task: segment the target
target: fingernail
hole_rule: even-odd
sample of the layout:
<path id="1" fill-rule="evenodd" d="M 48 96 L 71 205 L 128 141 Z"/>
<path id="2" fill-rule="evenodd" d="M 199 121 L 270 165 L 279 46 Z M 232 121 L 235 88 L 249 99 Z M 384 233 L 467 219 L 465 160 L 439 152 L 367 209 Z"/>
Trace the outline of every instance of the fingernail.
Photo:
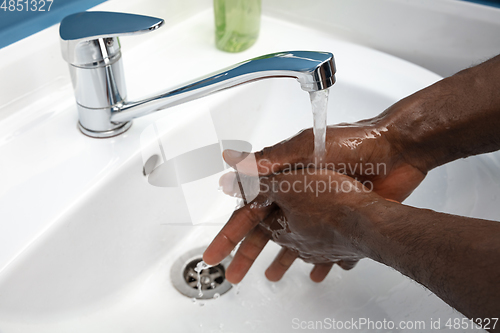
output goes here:
<path id="1" fill-rule="evenodd" d="M 243 152 L 241 152 L 229 149 L 227 149 L 223 151 L 224 158 L 235 159 L 241 159 L 243 156 Z"/>

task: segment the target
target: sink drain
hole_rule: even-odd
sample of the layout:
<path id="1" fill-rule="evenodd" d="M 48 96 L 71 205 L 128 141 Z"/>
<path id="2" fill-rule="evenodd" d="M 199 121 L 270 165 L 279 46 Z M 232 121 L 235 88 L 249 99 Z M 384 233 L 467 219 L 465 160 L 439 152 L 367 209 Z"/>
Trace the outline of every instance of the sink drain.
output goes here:
<path id="1" fill-rule="evenodd" d="M 200 281 L 203 294 L 200 298 L 197 287 L 198 283 L 198 275 L 195 269 L 198 263 L 202 261 L 202 257 L 205 247 L 201 247 L 189 251 L 177 259 L 172 266 L 171 271 L 171 279 L 174 286 L 180 293 L 190 298 L 203 299 L 211 299 L 217 294 L 222 295 L 232 288 L 232 284 L 225 279 L 225 271 L 231 260 L 230 256 L 217 265 L 200 271 Z"/>

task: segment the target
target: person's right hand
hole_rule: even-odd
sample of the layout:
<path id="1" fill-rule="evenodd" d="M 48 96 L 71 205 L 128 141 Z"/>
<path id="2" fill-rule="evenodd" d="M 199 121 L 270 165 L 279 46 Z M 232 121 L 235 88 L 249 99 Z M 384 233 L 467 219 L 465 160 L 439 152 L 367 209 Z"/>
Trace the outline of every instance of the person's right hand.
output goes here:
<path id="1" fill-rule="evenodd" d="M 367 120 L 352 124 L 341 124 L 327 127 L 326 153 L 323 167 L 342 173 L 355 179 L 382 197 L 391 200 L 401 202 L 411 194 L 424 178 L 426 170 L 420 170 L 405 160 L 403 156 L 388 139 L 388 130 L 384 127 L 378 125 L 376 120 L 371 121 Z M 290 169 L 313 168 L 317 167 L 314 155 L 314 138 L 312 129 L 307 129 L 289 139 L 255 153 L 255 159 L 247 158 L 247 154 L 229 150 L 224 151 L 224 160 L 241 173 L 255 176 L 256 164 L 259 177 L 281 174 Z M 227 188 L 237 188 L 233 177 L 226 173 L 221 179 L 221 185 Z M 349 260 L 343 259 L 337 262 L 343 269 L 351 269 L 359 259 L 353 257 Z M 318 270 L 319 274 L 315 279 L 320 280 L 327 274 L 332 262 L 325 266 L 318 263 L 322 268 Z M 243 269 L 233 269 L 241 278 L 249 267 Z M 294 260 L 290 260 L 283 272 L 289 267 Z M 283 253 L 287 253 L 287 247 L 283 243 L 284 247 Z M 212 248 L 210 252 L 217 252 Z"/>
<path id="2" fill-rule="evenodd" d="M 347 175 L 359 181 L 384 198 L 401 202 L 408 197 L 424 178 L 427 170 L 420 170 L 405 160 L 403 156 L 387 138 L 387 129 L 377 124 L 376 120 L 367 120 L 351 124 L 341 124 L 327 127 L 326 156 L 323 162 L 328 168 Z M 314 163 L 313 145 L 314 139 L 312 128 L 302 131 L 295 136 L 258 152 L 254 153 L 259 176 L 266 176 L 282 172 L 287 169 L 298 169 L 310 166 Z M 234 167 L 238 164 L 238 172 L 252 174 L 255 169 L 255 165 L 244 165 L 253 159 L 242 159 L 247 155 L 227 149 L 224 153 L 224 158 L 227 163 Z"/>
<path id="3" fill-rule="evenodd" d="M 310 169 L 291 173 L 274 175 L 260 178 L 260 193 L 252 202 L 235 211 L 227 223 L 205 251 L 203 258 L 207 264 L 217 264 L 233 250 L 238 242 L 243 241 L 226 271 L 226 279 L 232 283 L 239 283 L 246 274 L 269 240 L 281 245 L 282 249 L 266 271 L 266 277 L 272 281 L 279 281 L 297 257 L 307 262 L 315 265 L 310 275 L 313 281 L 320 282 L 325 278 L 335 263 L 347 270 L 353 268 L 359 260 L 370 253 L 369 244 L 373 243 L 378 233 L 373 230 L 379 215 L 380 207 L 404 206 L 396 203 L 391 203 L 375 193 L 371 192 L 360 183 L 349 177 L 329 170 Z M 224 192 L 229 195 L 236 195 L 234 186 L 223 186 Z M 235 173 L 228 173 L 226 177 L 236 180 Z"/>

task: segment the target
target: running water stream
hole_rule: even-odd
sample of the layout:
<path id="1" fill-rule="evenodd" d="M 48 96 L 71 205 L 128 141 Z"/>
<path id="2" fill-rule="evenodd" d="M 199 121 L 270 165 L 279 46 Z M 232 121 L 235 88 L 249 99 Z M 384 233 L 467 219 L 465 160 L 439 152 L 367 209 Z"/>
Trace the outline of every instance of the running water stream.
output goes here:
<path id="1" fill-rule="evenodd" d="M 326 137 L 327 115 L 327 108 L 329 92 L 328 88 L 323 90 L 310 92 L 310 97 L 313 116 L 314 149 L 314 160 L 316 165 L 320 166 L 325 157 L 326 149 Z M 198 263 L 194 270 L 197 274 L 197 283 L 198 295 L 201 299 L 203 295 L 201 277 L 201 272 L 206 269 L 213 266 L 206 264 L 203 260 Z"/>
<path id="2" fill-rule="evenodd" d="M 314 149 L 314 161 L 316 165 L 320 165 L 325 157 L 326 149 L 326 136 L 327 114 L 327 107 L 328 103 L 329 89 L 322 90 L 310 92 L 310 97 L 313 116 Z"/>
<path id="3" fill-rule="evenodd" d="M 206 264 L 202 259 L 201 261 L 197 263 L 197 265 L 194 269 L 197 274 L 197 281 L 198 297 L 200 297 L 200 299 L 203 295 L 201 279 L 201 273 L 202 271 L 211 267 L 213 266 Z"/>

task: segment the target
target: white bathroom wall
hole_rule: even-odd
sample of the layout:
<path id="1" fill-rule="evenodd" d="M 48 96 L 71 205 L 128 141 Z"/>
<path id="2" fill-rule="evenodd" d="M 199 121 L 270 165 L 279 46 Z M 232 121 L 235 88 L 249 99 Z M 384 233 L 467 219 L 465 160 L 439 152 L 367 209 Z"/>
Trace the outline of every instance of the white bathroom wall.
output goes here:
<path id="1" fill-rule="evenodd" d="M 418 64 L 443 76 L 447 76 L 500 53 L 500 9 L 456 0 L 263 0 L 264 13 L 273 16 L 319 29 L 350 41 L 374 48 Z"/>

